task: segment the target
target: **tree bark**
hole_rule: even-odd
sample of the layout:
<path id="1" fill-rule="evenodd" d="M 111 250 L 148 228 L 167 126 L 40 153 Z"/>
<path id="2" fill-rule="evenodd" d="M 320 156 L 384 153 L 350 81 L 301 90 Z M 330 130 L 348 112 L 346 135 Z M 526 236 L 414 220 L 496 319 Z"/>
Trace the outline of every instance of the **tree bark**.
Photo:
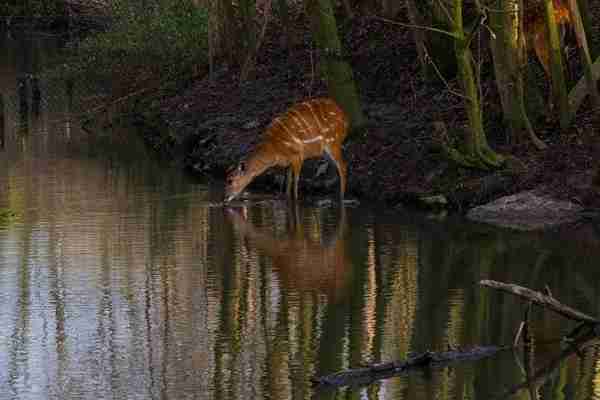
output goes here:
<path id="1" fill-rule="evenodd" d="M 238 60 L 239 47 L 235 45 L 238 44 L 239 33 L 233 7 L 231 0 L 218 0 L 217 4 L 220 4 L 220 27 L 221 32 L 220 36 L 224 54 L 230 64 L 235 64 Z"/>
<path id="2" fill-rule="evenodd" d="M 291 51 L 292 44 L 290 27 L 289 6 L 287 0 L 278 0 L 277 4 L 279 19 L 280 19 L 284 35 L 284 39 L 287 51 Z"/>
<path id="3" fill-rule="evenodd" d="M 464 141 L 463 145 L 464 149 L 462 153 L 455 149 L 446 146 L 447 155 L 456 162 L 465 166 L 484 169 L 497 168 L 503 163 L 504 159 L 489 147 L 484 130 L 478 89 L 473 68 L 471 51 L 469 47 L 471 39 L 464 34 L 462 0 L 454 0 L 453 8 L 449 14 L 449 19 L 454 37 L 454 48 L 458 72 L 458 78 L 462 88 L 469 125 L 465 131 Z"/>
<path id="4" fill-rule="evenodd" d="M 564 70 L 562 57 L 561 42 L 555 17 L 555 12 L 553 0 L 545 0 L 545 13 L 547 29 L 548 33 L 547 38 L 550 51 L 550 68 L 552 88 L 552 95 L 554 106 L 558 105 L 559 118 L 561 129 L 566 129 L 570 122 L 570 115 Z"/>
<path id="5" fill-rule="evenodd" d="M 0 150 L 4 150 L 5 146 L 5 122 L 4 101 L 4 96 L 1 92 L 0 95 Z"/>
<path id="6" fill-rule="evenodd" d="M 400 11 L 402 7 L 402 2 L 397 0 L 383 0 L 382 3 L 382 10 L 384 15 L 389 18 L 393 18 L 397 16 Z M 406 6 L 410 7 L 409 3 L 414 0 L 408 0 Z"/>
<path id="7" fill-rule="evenodd" d="M 339 104 L 349 117 L 351 128 L 358 128 L 364 125 L 365 121 L 351 67 L 347 61 L 343 58 L 342 49 L 333 8 L 330 0 L 310 0 L 309 5 L 309 11 L 313 18 L 313 31 L 322 58 L 321 67 L 326 79 L 330 95 Z"/>
<path id="8" fill-rule="evenodd" d="M 568 0 L 571 13 L 572 24 L 573 24 L 576 34 L 581 62 L 583 67 L 586 82 L 592 102 L 593 109 L 600 109 L 600 99 L 593 74 L 592 69 L 592 60 L 588 45 L 587 36 L 583 21 L 578 4 L 577 0 Z M 575 117 L 576 110 L 571 109 L 572 116 Z"/>
<path id="9" fill-rule="evenodd" d="M 415 2 L 417 0 L 407 0 L 406 3 L 408 17 L 410 22 L 414 27 L 411 29 L 413 36 L 423 77 L 427 79 L 428 73 L 427 51 L 425 30 L 418 28 L 424 25 L 423 18 L 419 11 Z"/>
<path id="10" fill-rule="evenodd" d="M 240 24 L 241 28 L 240 33 L 241 45 L 242 49 L 241 54 L 242 59 L 245 60 L 251 53 L 256 46 L 256 31 L 255 27 L 256 7 L 256 0 L 239 0 L 240 20 Z"/>
<path id="11" fill-rule="evenodd" d="M 590 8 L 589 4 L 589 0 L 577 0 L 578 6 L 584 29 L 588 38 L 592 39 L 589 45 L 589 50 L 591 58 L 594 59 L 599 56 L 599 44 L 598 39 L 594 40 L 591 33 L 592 31 L 592 25 Z"/>
<path id="12" fill-rule="evenodd" d="M 494 5 L 494 11 L 490 12 L 490 24 L 495 36 L 492 37 L 491 46 L 494 64 L 496 82 L 500 96 L 503 109 L 503 116 L 512 137 L 518 141 L 525 131 L 530 139 L 538 149 L 543 149 L 547 146 L 539 139 L 535 133 L 525 108 L 523 71 L 525 50 L 523 36 L 523 0 L 499 0 Z"/>

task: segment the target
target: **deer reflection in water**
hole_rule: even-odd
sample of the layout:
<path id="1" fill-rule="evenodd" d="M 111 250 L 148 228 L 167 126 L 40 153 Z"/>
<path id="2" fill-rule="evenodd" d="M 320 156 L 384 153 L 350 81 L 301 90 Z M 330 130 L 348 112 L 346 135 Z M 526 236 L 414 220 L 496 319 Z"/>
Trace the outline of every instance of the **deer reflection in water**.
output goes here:
<path id="1" fill-rule="evenodd" d="M 308 231 L 303 226 L 296 207 L 289 212 L 293 221 L 290 236 L 283 238 L 277 237 L 272 231 L 257 228 L 240 208 L 225 207 L 228 218 L 243 239 L 247 239 L 249 244 L 272 260 L 273 269 L 278 273 L 284 286 L 293 289 L 303 292 L 317 291 L 328 295 L 331 301 L 340 300 L 345 297 L 348 291 L 351 272 L 351 265 L 345 251 L 345 240 L 346 224 L 344 207 L 341 205 L 337 226 L 334 234 L 327 243 L 323 243 L 322 232 L 319 231 L 320 240 L 309 239 Z"/>

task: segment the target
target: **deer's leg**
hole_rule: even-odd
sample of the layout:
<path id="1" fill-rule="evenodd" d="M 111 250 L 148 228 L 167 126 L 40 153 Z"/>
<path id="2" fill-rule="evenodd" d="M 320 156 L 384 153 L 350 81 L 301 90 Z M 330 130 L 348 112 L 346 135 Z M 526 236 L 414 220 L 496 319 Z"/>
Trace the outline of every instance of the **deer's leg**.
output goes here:
<path id="1" fill-rule="evenodd" d="M 292 163 L 291 167 L 293 171 L 294 181 L 294 198 L 298 200 L 298 188 L 302 164 L 302 160 L 294 160 Z"/>
<path id="2" fill-rule="evenodd" d="M 343 200 L 345 192 L 346 185 L 347 167 L 345 162 L 343 158 L 342 152 L 341 145 L 337 146 L 334 146 L 326 149 L 327 154 L 329 155 L 334 162 L 337 168 L 340 179 L 340 199 Z"/>
<path id="3" fill-rule="evenodd" d="M 292 183 L 294 178 L 293 171 L 293 167 L 291 166 L 289 166 L 287 171 L 287 175 L 286 182 L 287 186 L 286 193 L 289 198 L 292 194 Z"/>

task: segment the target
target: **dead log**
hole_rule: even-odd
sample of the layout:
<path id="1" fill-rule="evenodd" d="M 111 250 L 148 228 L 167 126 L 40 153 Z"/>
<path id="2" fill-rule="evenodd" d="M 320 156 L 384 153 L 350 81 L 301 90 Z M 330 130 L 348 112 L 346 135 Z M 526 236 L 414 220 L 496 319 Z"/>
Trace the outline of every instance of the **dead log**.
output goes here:
<path id="1" fill-rule="evenodd" d="M 455 362 L 470 361 L 474 361 L 493 356 L 503 350 L 511 349 L 511 347 L 489 346 L 478 346 L 467 350 L 451 350 L 443 352 L 435 352 L 427 351 L 416 355 L 404 360 L 373 364 L 358 368 L 345 370 L 321 377 L 316 377 L 312 379 L 313 385 L 319 387 L 363 386 L 371 384 L 375 381 L 397 376 L 408 372 L 414 370 L 431 367 L 443 367 Z"/>
<path id="2" fill-rule="evenodd" d="M 548 309 L 566 318 L 580 322 L 597 325 L 600 324 L 600 320 L 563 304 L 557 300 L 550 294 L 546 295 L 536 291 L 515 284 L 511 284 L 490 280 L 481 280 L 480 285 L 489 287 L 503 291 L 520 297 L 530 301 L 533 303 Z"/>

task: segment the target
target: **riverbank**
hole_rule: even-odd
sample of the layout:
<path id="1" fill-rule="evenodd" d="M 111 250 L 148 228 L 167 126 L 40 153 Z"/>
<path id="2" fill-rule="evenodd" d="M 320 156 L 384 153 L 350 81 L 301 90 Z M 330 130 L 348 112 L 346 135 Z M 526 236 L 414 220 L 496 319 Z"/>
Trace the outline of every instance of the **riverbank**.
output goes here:
<path id="1" fill-rule="evenodd" d="M 590 107 L 583 106 L 569 129 L 560 133 L 557 120 L 542 117 L 535 121 L 536 132 L 549 148 L 541 152 L 528 143 L 509 143 L 502 125 L 501 109 L 494 81 L 489 78 L 492 66 L 488 59 L 482 66 L 487 135 L 494 148 L 509 158 L 504 169 L 488 172 L 457 167 L 444 159 L 438 150 L 438 140 L 460 136 L 466 121 L 461 98 L 449 92 L 457 87 L 455 82 L 433 84 L 420 78 L 416 54 L 410 33 L 397 27 L 364 18 L 356 20 L 344 38 L 370 124 L 364 134 L 345 143 L 344 154 L 349 164 L 348 195 L 366 201 L 383 201 L 394 206 L 408 204 L 424 207 L 446 208 L 463 212 L 506 195 L 532 190 L 558 200 L 568 201 L 586 208 L 600 208 L 600 193 L 593 184 L 594 169 L 598 166 L 594 157 L 600 149 Z M 212 79 L 208 77 L 194 82 L 185 90 L 154 103 L 154 110 L 141 119 L 147 142 L 165 156 L 195 174 L 222 179 L 226 171 L 249 153 L 259 141 L 264 130 L 273 117 L 298 101 L 327 94 L 323 82 L 314 74 L 310 46 L 300 46 L 288 54 L 277 39 L 275 28 L 259 56 L 255 76 L 246 82 L 239 82 L 238 70 L 225 69 L 218 70 Z M 329 168 L 325 176 L 314 176 L 321 161 L 305 163 L 300 186 L 301 196 L 335 193 L 337 183 L 335 168 Z M 280 190 L 282 174 L 272 171 L 254 182 L 251 189 L 273 192 Z M 305 32 L 306 44 L 309 33 Z"/>

